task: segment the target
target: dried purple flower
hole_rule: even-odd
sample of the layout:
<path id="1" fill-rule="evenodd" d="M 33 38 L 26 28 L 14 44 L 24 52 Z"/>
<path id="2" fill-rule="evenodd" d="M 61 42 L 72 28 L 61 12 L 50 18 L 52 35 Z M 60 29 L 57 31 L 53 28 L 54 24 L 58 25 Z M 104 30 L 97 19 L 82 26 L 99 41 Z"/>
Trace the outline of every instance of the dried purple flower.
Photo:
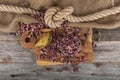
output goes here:
<path id="1" fill-rule="evenodd" d="M 80 38 L 80 34 L 81 28 L 74 28 L 68 27 L 68 23 L 70 22 L 66 21 L 65 22 L 64 21 L 62 25 L 61 23 L 61 27 L 63 28 L 63 32 L 58 32 L 57 30 L 59 29 L 56 29 L 56 30 L 52 32 L 52 36 L 51 45 L 49 45 L 43 49 L 40 50 L 40 59 L 50 59 L 52 61 L 57 61 L 57 56 L 63 56 L 63 60 L 62 58 L 61 61 L 67 64 L 71 62 L 70 58 L 75 57 L 76 57 L 76 54 L 79 54 L 81 51 L 81 45 L 82 44 L 84 44 L 83 40 L 82 43 L 81 42 Z M 19 23 L 20 27 L 21 28 L 17 31 L 16 32 L 17 35 L 21 35 L 23 32 L 31 30 L 32 32 L 30 33 L 30 37 L 34 37 L 37 38 L 37 36 L 41 34 L 40 29 L 50 28 L 45 24 L 44 18 L 44 14 L 42 13 L 38 14 L 40 15 L 30 15 L 32 16 L 39 20 L 40 22 L 41 20 L 41 23 L 37 23 L 25 24 L 21 22 Z M 44 54 L 46 53 L 50 53 L 50 56 L 48 57 L 49 56 Z M 87 36 L 86 33 L 85 36 Z"/>

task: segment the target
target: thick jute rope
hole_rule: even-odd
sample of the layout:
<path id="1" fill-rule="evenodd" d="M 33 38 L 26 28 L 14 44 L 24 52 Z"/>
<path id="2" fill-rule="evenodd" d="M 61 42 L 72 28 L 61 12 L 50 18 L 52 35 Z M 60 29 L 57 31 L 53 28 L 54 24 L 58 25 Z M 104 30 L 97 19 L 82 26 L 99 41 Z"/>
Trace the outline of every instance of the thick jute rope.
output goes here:
<path id="1" fill-rule="evenodd" d="M 5 12 L 11 12 L 19 14 L 24 14 L 22 13 L 29 14 L 39 14 L 40 12 L 36 10 L 29 8 L 21 7 L 9 5 L 0 4 L 0 11 Z"/>
<path id="2" fill-rule="evenodd" d="M 78 17 L 77 17 L 73 15 L 72 14 L 74 9 L 72 8 L 74 7 L 69 7 L 62 10 L 58 9 L 60 8 L 55 7 L 48 9 L 45 14 L 45 18 L 44 18 L 47 25 L 51 27 L 52 28 L 60 27 L 62 23 L 64 20 L 68 20 L 70 22 L 86 22 L 98 20 L 98 19 L 103 18 L 108 16 L 113 15 L 120 13 L 120 6 L 116 7 L 114 7 L 110 9 L 106 9 L 92 14 L 84 16 Z"/>
<path id="3" fill-rule="evenodd" d="M 74 8 L 72 7 L 68 7 L 62 10 L 61 9 L 57 7 L 53 7 L 47 10 L 45 14 L 45 17 L 44 18 L 47 25 L 52 28 L 60 27 L 63 22 L 63 21 L 68 20 L 70 22 L 78 22 L 76 23 L 81 22 L 85 22 L 94 21 L 98 19 L 106 17 L 110 15 L 114 15 L 120 13 L 120 6 L 116 7 L 111 7 L 113 8 L 103 10 L 89 15 L 77 17 L 73 15 L 72 14 L 74 10 Z M 21 14 L 25 13 L 26 14 L 39 14 L 40 12 L 36 10 L 29 8 L 15 6 L 0 4 L 0 11 L 5 12 L 11 12 Z"/>

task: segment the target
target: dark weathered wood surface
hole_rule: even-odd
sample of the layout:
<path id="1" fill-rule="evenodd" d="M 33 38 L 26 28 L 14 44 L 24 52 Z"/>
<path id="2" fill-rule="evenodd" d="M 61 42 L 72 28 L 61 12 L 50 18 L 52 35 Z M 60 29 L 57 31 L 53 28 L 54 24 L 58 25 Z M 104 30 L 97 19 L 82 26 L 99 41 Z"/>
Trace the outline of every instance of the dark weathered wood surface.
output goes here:
<path id="1" fill-rule="evenodd" d="M 98 30 L 101 34 L 101 41 L 120 41 L 120 28 L 115 28 L 117 29 L 107 30 L 101 30 L 103 29 L 99 30 Z"/>
<path id="2" fill-rule="evenodd" d="M 58 72 L 54 71 L 50 72 L 42 72 L 42 71 L 44 67 L 38 66 L 36 65 L 35 60 L 35 55 L 32 53 L 21 47 L 19 42 L 19 38 L 12 35 L 6 34 L 1 34 L 0 37 L 0 80 L 120 80 L 120 44 L 119 31 L 120 29 L 116 29 L 114 30 L 100 30 L 101 34 L 106 38 L 102 38 L 103 41 L 97 42 L 97 47 L 94 48 L 94 52 L 95 58 L 94 56 L 94 61 L 90 63 L 84 63 L 79 65 L 79 72 L 74 73 L 63 71 L 65 72 Z M 56 68 L 60 67 L 58 66 L 52 66 L 50 67 Z"/>

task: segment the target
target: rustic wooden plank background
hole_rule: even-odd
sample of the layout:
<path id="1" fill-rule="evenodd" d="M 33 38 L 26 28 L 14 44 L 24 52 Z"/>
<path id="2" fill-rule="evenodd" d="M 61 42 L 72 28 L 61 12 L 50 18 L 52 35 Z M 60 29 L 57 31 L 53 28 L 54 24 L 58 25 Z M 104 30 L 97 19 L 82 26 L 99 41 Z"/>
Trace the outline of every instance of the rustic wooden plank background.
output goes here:
<path id="1" fill-rule="evenodd" d="M 120 28 L 115 28 L 117 29 L 107 30 L 102 29 L 100 30 L 96 30 L 99 31 L 101 34 L 101 41 L 120 41 L 120 35 L 119 37 L 120 32 Z M 96 31 L 95 29 L 94 31 Z"/>
<path id="2" fill-rule="evenodd" d="M 119 29 L 111 30 L 99 30 L 101 33 L 101 40 L 103 41 L 97 42 L 97 47 L 94 48 L 94 52 L 95 58 L 94 56 L 94 61 L 90 63 L 83 63 L 79 65 L 79 72 L 75 72 L 75 73 L 65 71 L 63 72 L 52 71 L 50 72 L 44 72 L 42 71 L 44 67 L 38 66 L 36 65 L 35 60 L 35 55 L 32 53 L 21 47 L 19 42 L 19 38 L 9 34 L 4 34 L 3 32 L 0 36 L 0 80 L 120 80 L 120 37 L 119 39 L 120 27 Z M 56 69 L 60 67 L 61 66 L 49 66 Z M 66 66 L 68 66 L 67 64 Z"/>

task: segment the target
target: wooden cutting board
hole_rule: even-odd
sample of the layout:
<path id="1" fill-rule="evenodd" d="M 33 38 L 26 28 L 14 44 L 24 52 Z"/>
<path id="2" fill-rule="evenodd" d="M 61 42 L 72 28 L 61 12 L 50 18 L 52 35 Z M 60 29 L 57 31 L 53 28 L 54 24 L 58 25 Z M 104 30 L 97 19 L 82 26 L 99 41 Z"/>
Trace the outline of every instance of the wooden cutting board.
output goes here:
<path id="1" fill-rule="evenodd" d="M 36 39 L 35 38 L 31 38 L 29 43 L 27 43 L 25 42 L 26 38 L 27 36 L 28 38 L 28 35 L 29 31 L 24 32 L 21 36 L 20 41 L 20 42 L 23 47 L 33 52 L 34 54 L 35 52 L 36 57 L 36 61 L 38 65 L 42 66 L 53 65 L 61 65 L 65 63 L 59 62 L 54 62 L 50 61 L 42 60 L 39 59 L 40 53 L 40 52 L 38 48 L 35 48 Z M 93 56 L 92 41 L 92 29 L 90 28 L 82 28 L 82 31 L 83 35 L 80 37 L 83 37 L 83 40 L 87 41 L 86 42 L 85 46 L 81 46 L 81 51 L 87 53 L 86 59 L 85 62 L 91 62 L 93 60 Z M 86 38 L 88 39 L 84 39 L 84 32 L 85 33 L 89 33 L 88 37 Z M 83 54 L 79 55 L 82 56 L 82 55 Z"/>

